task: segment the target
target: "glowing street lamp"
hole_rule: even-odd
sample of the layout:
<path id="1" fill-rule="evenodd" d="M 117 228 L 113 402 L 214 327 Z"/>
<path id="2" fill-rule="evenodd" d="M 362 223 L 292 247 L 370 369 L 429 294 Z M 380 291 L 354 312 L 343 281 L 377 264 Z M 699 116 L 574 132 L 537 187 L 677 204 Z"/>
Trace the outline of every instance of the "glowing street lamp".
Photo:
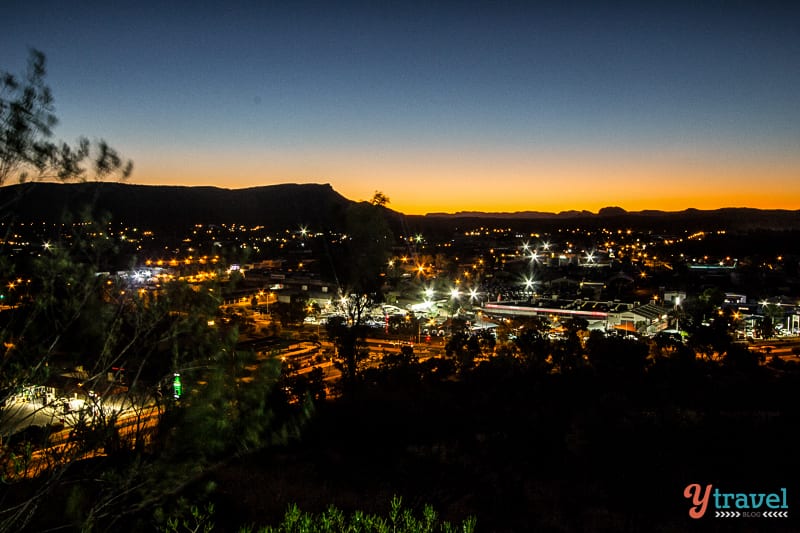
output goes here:
<path id="1" fill-rule="evenodd" d="M 524 282 L 525 286 L 525 289 L 530 292 L 533 289 L 534 285 L 534 280 L 531 278 L 526 277 Z"/>

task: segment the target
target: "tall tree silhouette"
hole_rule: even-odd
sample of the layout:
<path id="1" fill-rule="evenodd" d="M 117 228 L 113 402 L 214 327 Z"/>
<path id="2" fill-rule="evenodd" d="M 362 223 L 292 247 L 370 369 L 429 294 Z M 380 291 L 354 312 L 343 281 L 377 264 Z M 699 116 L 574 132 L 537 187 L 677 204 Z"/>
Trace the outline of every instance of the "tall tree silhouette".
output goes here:
<path id="1" fill-rule="evenodd" d="M 212 285 L 190 287 L 183 281 L 163 283 L 157 292 L 132 288 L 124 278 L 98 275 L 107 256 L 114 253 L 119 243 L 107 233 L 104 222 L 81 219 L 81 224 L 66 224 L 71 233 L 46 244 L 23 263 L 7 251 L 8 239 L 0 239 L 0 279 L 5 283 L 25 274 L 26 295 L 0 311 L 0 437 L 14 431 L 18 420 L 7 399 L 40 386 L 67 367 L 80 377 L 83 407 L 80 414 L 63 421 L 71 427 L 59 435 L 58 447 L 20 435 L 11 435 L 22 443 L 17 448 L 0 447 L 0 531 L 65 529 L 116 530 L 123 522 L 130 531 L 146 528 L 135 520 L 144 514 L 149 527 L 153 509 L 218 463 L 240 453 L 288 439 L 298 427 L 293 423 L 283 425 L 279 420 L 295 420 L 275 385 L 278 375 L 269 365 L 259 365 L 250 354 L 235 352 L 236 330 L 227 333 L 213 327 L 221 291 Z M 121 179 L 128 176 L 133 166 L 104 142 L 92 143 L 82 138 L 75 147 L 51 139 L 56 120 L 52 94 L 45 81 L 45 55 L 33 51 L 25 76 L 0 75 L 0 184 L 14 180 L 35 186 L 37 180 L 84 180 Z M 43 433 L 57 433 L 68 404 L 45 405 L 40 399 L 27 405 L 38 419 L 51 418 Z M 0 216 L 9 232 L 15 227 L 7 208 L 14 197 L 0 201 Z M 239 380 L 246 367 L 253 373 L 249 382 Z M 119 424 L 124 406 L 125 429 Z M 185 383 L 185 391 L 174 383 Z"/>

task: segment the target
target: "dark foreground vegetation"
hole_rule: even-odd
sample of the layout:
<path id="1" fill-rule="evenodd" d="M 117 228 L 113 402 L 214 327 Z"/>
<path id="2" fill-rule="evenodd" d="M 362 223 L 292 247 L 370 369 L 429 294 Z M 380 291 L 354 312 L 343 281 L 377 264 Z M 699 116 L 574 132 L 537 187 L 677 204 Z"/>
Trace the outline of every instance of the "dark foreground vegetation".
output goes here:
<path id="1" fill-rule="evenodd" d="M 304 510 L 319 512 L 332 503 L 345 508 L 381 513 L 392 494 L 399 494 L 413 507 L 429 503 L 449 520 L 476 515 L 478 531 L 683 531 L 693 525 L 682 490 L 690 483 L 711 483 L 744 491 L 772 490 L 788 486 L 790 493 L 797 491 L 798 466 L 796 428 L 800 420 L 797 403 L 800 370 L 793 365 L 779 370 L 767 367 L 743 371 L 713 362 L 672 357 L 656 361 L 646 370 L 584 368 L 562 374 L 542 374 L 519 360 L 499 357 L 481 365 L 458 382 L 437 379 L 434 373 L 421 373 L 417 365 L 380 372 L 372 383 L 362 383 L 342 400 L 321 405 L 300 442 L 277 451 L 268 451 L 230 463 L 206 478 L 217 486 L 211 498 L 225 516 L 234 517 L 224 527 L 245 523 L 275 523 L 289 502 L 298 502 Z M 758 530 L 764 524 L 754 521 L 732 524 L 738 528 Z M 770 528 L 791 530 L 789 521 L 769 523 Z M 702 525 L 715 529 L 713 517 Z M 730 523 L 716 524 L 717 529 L 733 527 Z"/>
<path id="2" fill-rule="evenodd" d="M 800 370 L 794 363 L 739 369 L 735 364 L 697 359 L 677 352 L 638 364 L 600 367 L 589 360 L 575 369 L 553 373 L 516 356 L 497 356 L 455 377 L 430 362 L 420 364 L 412 360 L 364 373 L 340 398 L 317 403 L 297 436 L 248 452 L 240 450 L 212 466 L 207 460 L 213 447 L 246 430 L 211 420 L 178 426 L 183 447 L 170 444 L 142 453 L 122 445 L 117 453 L 73 464 L 57 489 L 28 526 L 30 531 L 43 530 L 73 516 L 76 528 L 103 491 L 119 485 L 103 477 L 139 464 L 176 479 L 187 473 L 170 470 L 192 468 L 186 457 L 169 457 L 169 453 L 197 454 L 197 465 L 208 468 L 184 479 L 184 485 L 134 512 L 123 507 L 124 521 L 108 516 L 91 524 L 96 530 L 135 531 L 167 528 L 170 521 L 191 518 L 190 506 L 213 506 L 213 513 L 199 517 L 218 532 L 280 525 L 290 505 L 321 517 L 332 504 L 345 514 L 362 513 L 387 517 L 393 495 L 401 497 L 406 508 L 420 516 L 429 504 L 443 521 L 458 523 L 473 515 L 478 531 L 683 531 L 698 524 L 713 530 L 762 530 L 764 519 L 740 520 L 732 525 L 707 516 L 701 523 L 688 517 L 689 502 L 683 496 L 683 488 L 692 483 L 711 484 L 740 491 L 773 491 L 785 486 L 791 496 L 797 493 L 798 466 L 796 430 L 800 417 L 797 400 Z M 49 486 L 50 477 L 3 488 L 3 503 L 9 505 Z M 770 530 L 792 531 L 796 524 L 792 518 L 769 522 Z M 147 488 L 131 486 L 138 493 L 129 503 L 139 506 Z M 279 393 L 270 402 L 283 403 Z"/>

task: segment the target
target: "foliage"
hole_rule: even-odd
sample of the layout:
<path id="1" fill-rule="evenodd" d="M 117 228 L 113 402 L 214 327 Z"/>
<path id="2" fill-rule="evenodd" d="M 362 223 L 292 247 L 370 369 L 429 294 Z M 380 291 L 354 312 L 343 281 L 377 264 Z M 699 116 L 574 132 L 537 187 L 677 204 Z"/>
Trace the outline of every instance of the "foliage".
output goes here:
<path id="1" fill-rule="evenodd" d="M 277 384 L 280 371 L 275 365 L 256 360 L 251 353 L 236 352 L 237 330 L 219 330 L 212 324 L 220 304 L 218 285 L 191 285 L 182 281 L 163 281 L 158 288 L 138 286 L 123 276 L 107 275 L 109 257 L 119 262 L 120 243 L 107 235 L 105 220 L 93 220 L 76 206 L 77 218 L 66 220 L 69 233 L 56 236 L 31 257 L 2 253 L 0 278 L 8 287 L 22 284 L 0 311 L 0 338 L 3 342 L 0 376 L 0 436 L 6 436 L 0 447 L 0 473 L 4 482 L 0 490 L 0 530 L 37 530 L 69 528 L 91 531 L 149 528 L 154 510 L 220 464 L 240 454 L 291 440 L 311 411 L 305 402 L 291 408 Z M 77 149 L 49 141 L 55 120 L 51 93 L 44 81 L 44 55 L 34 51 L 26 78 L 3 74 L 0 96 L 0 184 L 7 180 L 125 178 L 131 169 L 110 146 L 81 140 Z M 56 381 L 63 398 L 40 398 L 25 402 L 31 417 L 48 418 L 52 421 L 41 429 L 17 431 L 19 409 L 11 409 L 8 400 L 25 389 Z M 179 400 L 171 384 L 180 375 L 185 389 Z M 6 238 L 2 240 L 3 252 L 9 251 Z M 13 232 L 13 219 L 5 226 Z"/>
<path id="2" fill-rule="evenodd" d="M 783 313 L 779 306 L 773 303 L 767 303 L 762 306 L 763 316 L 756 322 L 756 330 L 758 335 L 763 338 L 768 340 L 774 337 L 775 333 L 775 326 L 780 323 Z"/>
<path id="3" fill-rule="evenodd" d="M 641 377 L 645 370 L 647 365 L 648 347 L 643 343 L 619 337 L 605 337 L 601 332 L 592 332 L 587 342 L 587 353 L 589 362 L 597 371 L 605 375 L 616 373 L 621 375 L 628 379 L 633 379 Z"/>
<path id="4" fill-rule="evenodd" d="M 168 519 L 166 525 L 163 529 L 164 533 L 212 533 L 214 529 L 214 525 L 212 519 L 214 512 L 214 505 L 209 503 L 202 509 L 197 506 L 191 506 L 188 511 L 188 516 L 181 518 L 173 516 Z"/>
<path id="5" fill-rule="evenodd" d="M 390 199 L 383 193 L 379 191 L 375 191 L 374 195 L 370 202 L 373 206 L 384 207 L 389 203 L 390 203 Z"/>
<path id="6" fill-rule="evenodd" d="M 478 336 L 459 331 L 453 334 L 445 346 L 445 351 L 448 357 L 454 358 L 458 368 L 461 373 L 465 373 L 474 367 L 476 358 L 481 354 L 481 348 Z"/>
<path id="7" fill-rule="evenodd" d="M 348 206 L 345 216 L 346 238 L 344 242 L 339 273 L 342 282 L 353 293 L 375 295 L 380 291 L 382 282 L 380 276 L 387 262 L 394 237 L 386 219 L 385 209 L 378 205 L 362 202 Z"/>
<path id="8" fill-rule="evenodd" d="M 550 351 L 550 342 L 543 332 L 541 328 L 529 327 L 521 330 L 514 340 L 514 344 L 519 351 L 522 357 L 531 367 L 540 370 L 547 368 L 547 361 Z"/>
<path id="9" fill-rule="evenodd" d="M 51 142 L 52 129 L 58 122 L 54 112 L 54 100 L 51 89 L 45 84 L 46 63 L 44 53 L 34 50 L 30 54 L 28 70 L 23 77 L 6 72 L 0 72 L 0 186 L 12 178 L 22 183 L 34 179 L 56 179 L 60 180 L 85 179 L 91 175 L 97 179 L 105 179 L 118 175 L 126 177 L 132 172 L 132 163 L 123 161 L 115 150 L 102 141 L 93 146 L 86 138 L 80 139 L 75 147 L 63 142 Z"/>
<path id="10" fill-rule="evenodd" d="M 357 380 L 359 373 L 359 362 L 366 358 L 367 354 L 365 344 L 367 328 L 358 322 L 350 322 L 340 317 L 330 317 L 326 325 L 328 336 L 334 343 L 336 354 L 334 363 L 342 373 L 343 385 L 348 386 Z"/>
<path id="11" fill-rule="evenodd" d="M 388 517 L 367 513 L 357 510 L 350 515 L 332 505 L 320 514 L 311 514 L 303 512 L 296 504 L 289 506 L 280 524 L 276 526 L 252 527 L 242 527 L 239 533 L 299 533 L 303 532 L 336 533 L 346 532 L 351 533 L 447 533 L 451 532 L 474 533 L 477 520 L 471 516 L 459 524 L 454 524 L 440 519 L 437 512 L 429 505 L 424 506 L 421 516 L 416 516 L 412 510 L 403 507 L 402 498 L 395 496 L 392 500 Z M 214 531 L 213 518 L 214 506 L 210 504 L 203 509 L 193 506 L 186 512 L 184 517 L 172 517 L 168 520 L 167 527 L 161 530 L 165 533 L 192 533 L 199 532 L 210 533 Z"/>
<path id="12" fill-rule="evenodd" d="M 308 304 L 306 299 L 300 298 L 293 298 L 288 302 L 276 302 L 272 307 L 273 314 L 277 316 L 281 326 L 286 326 L 302 324 L 308 313 Z"/>
<path id="13" fill-rule="evenodd" d="M 344 317 L 330 317 L 327 322 L 326 329 L 329 337 L 333 342 L 336 349 L 336 356 L 334 363 L 342 372 L 343 385 L 346 387 L 351 385 L 357 380 L 359 362 L 368 356 L 365 344 L 368 329 L 365 323 L 368 311 L 374 300 L 365 294 L 350 294 L 340 299 L 339 305 Z"/>

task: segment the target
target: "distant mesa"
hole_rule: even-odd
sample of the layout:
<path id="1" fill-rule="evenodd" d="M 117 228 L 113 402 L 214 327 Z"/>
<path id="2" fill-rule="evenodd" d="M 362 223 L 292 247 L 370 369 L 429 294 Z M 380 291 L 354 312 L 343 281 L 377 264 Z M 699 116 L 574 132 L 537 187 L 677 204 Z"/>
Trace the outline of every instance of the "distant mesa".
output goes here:
<path id="1" fill-rule="evenodd" d="M 557 213 L 536 211 L 496 212 L 470 211 L 460 211 L 451 214 L 438 212 L 425 215 L 431 217 L 485 218 L 502 219 L 543 219 L 566 218 L 626 215 L 627 211 L 620 207 L 603 207 L 597 215 L 588 210 L 571 210 L 561 211 Z"/>
<path id="2" fill-rule="evenodd" d="M 563 211 L 558 213 L 534 211 L 498 212 L 468 211 L 460 211 L 453 213 L 436 212 L 426 214 L 425 217 L 450 218 L 478 218 L 501 219 L 547 219 L 566 218 L 580 216 L 593 216 L 593 213 L 586 211 L 572 211 Z"/>
<path id="3" fill-rule="evenodd" d="M 267 222 L 275 226 L 288 227 L 301 223 L 318 227 L 335 227 L 343 220 L 346 208 L 354 203 L 336 192 L 330 184 L 285 184 L 239 189 L 226 189 L 214 187 L 161 186 L 139 185 L 114 182 L 92 182 L 69 184 L 35 182 L 8 186 L 0 189 L 0 204 L 8 205 L 19 221 L 61 222 L 69 214 L 74 215 L 86 205 L 91 205 L 94 217 L 106 215 L 117 221 L 151 227 L 167 227 L 177 224 L 224 224 L 231 223 L 257 225 Z"/>
<path id="4" fill-rule="evenodd" d="M 609 207 L 604 207 L 599 210 L 598 216 L 619 216 L 627 214 L 626 210 L 620 207 L 614 206 Z"/>

